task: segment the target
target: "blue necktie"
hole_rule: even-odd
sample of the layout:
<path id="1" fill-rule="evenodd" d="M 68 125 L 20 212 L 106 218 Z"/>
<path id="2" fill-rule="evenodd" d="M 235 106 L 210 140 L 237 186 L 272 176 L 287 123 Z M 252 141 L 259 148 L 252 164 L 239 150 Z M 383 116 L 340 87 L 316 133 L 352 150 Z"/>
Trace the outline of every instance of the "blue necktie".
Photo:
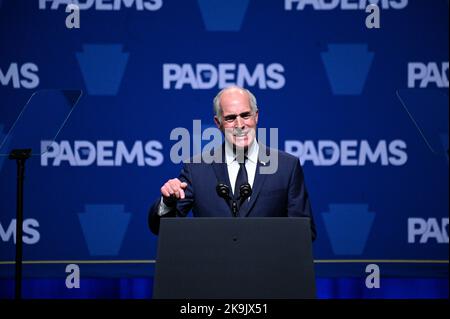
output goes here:
<path id="1" fill-rule="evenodd" d="M 244 163 L 239 163 L 240 168 L 239 169 L 235 185 L 234 192 L 234 200 L 238 200 L 240 196 L 240 188 L 242 184 L 248 183 L 248 178 L 245 163 L 247 161 L 247 157 L 245 157 Z M 239 210 L 239 215 L 241 215 L 245 209 L 247 202 L 248 204 L 248 199 L 246 199 L 242 204 Z M 240 203 L 240 200 L 237 202 Z"/>

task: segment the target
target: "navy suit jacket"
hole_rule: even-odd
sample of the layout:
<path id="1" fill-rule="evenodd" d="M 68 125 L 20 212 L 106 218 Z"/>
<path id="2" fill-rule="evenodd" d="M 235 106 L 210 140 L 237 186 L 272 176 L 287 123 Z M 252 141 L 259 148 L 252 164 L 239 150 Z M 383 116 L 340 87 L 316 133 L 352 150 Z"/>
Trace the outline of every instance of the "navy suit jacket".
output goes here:
<path id="1" fill-rule="evenodd" d="M 278 170 L 273 174 L 260 174 L 260 167 L 262 163 L 258 160 L 250 201 L 239 213 L 239 217 L 309 217 L 311 221 L 311 231 L 313 241 L 316 236 L 316 231 L 309 198 L 305 184 L 303 172 L 298 158 L 284 152 L 268 148 L 260 144 L 260 154 L 264 151 L 268 155 L 278 154 Z M 167 214 L 162 217 L 158 215 L 160 196 L 152 206 L 149 213 L 149 227 L 154 234 L 158 235 L 160 218 L 180 216 L 185 217 L 191 209 L 194 217 L 232 217 L 231 209 L 223 198 L 219 197 L 216 191 L 217 183 L 227 184 L 231 190 L 226 161 L 223 159 L 221 163 L 195 163 L 192 159 L 189 163 L 185 163 L 179 176 L 179 180 L 188 184 L 185 190 L 185 199 L 179 200 L 174 208 Z"/>

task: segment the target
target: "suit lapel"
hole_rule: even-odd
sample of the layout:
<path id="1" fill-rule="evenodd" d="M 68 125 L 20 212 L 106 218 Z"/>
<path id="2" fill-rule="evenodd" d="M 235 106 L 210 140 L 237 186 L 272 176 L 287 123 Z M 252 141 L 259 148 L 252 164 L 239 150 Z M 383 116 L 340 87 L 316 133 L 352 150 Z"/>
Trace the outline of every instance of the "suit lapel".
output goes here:
<path id="1" fill-rule="evenodd" d="M 226 149 L 222 148 L 222 160 L 218 163 L 215 162 L 211 163 L 212 168 L 214 171 L 215 176 L 216 174 L 216 180 L 217 184 L 216 185 L 220 183 L 228 185 L 228 187 L 231 193 L 230 179 L 228 175 L 228 171 L 227 164 L 225 160 L 225 150 Z M 225 200 L 221 198 L 217 195 L 217 200 L 222 201 L 221 207 L 227 211 L 230 216 L 232 216 L 231 211 Z M 229 195 L 233 196 L 233 193 Z"/>
<path id="2" fill-rule="evenodd" d="M 225 155 L 224 144 L 222 146 L 222 159 L 219 163 L 215 162 L 211 164 L 215 174 L 216 178 L 216 184 L 215 186 L 220 183 L 226 184 L 229 188 L 231 193 L 231 188 L 230 183 L 227 166 L 225 159 Z M 231 217 L 231 211 L 226 203 L 222 198 L 218 197 L 218 200 L 222 200 L 230 215 Z"/>
<path id="3" fill-rule="evenodd" d="M 212 166 L 217 179 L 217 185 L 218 183 L 222 183 L 227 184 L 230 189 L 231 192 L 231 189 L 230 182 L 227 169 L 227 164 L 225 163 L 212 163 Z"/>
<path id="4" fill-rule="evenodd" d="M 260 174 L 260 166 L 263 165 L 267 165 L 267 163 L 262 163 L 260 160 L 261 156 L 258 156 L 258 160 L 255 174 L 255 178 L 252 189 L 252 194 L 248 205 L 246 205 L 247 210 L 242 212 L 240 212 L 240 216 L 244 217 L 248 216 L 254 205 L 262 189 L 267 176 L 267 174 Z M 260 144 L 259 145 L 259 154 L 261 154 L 261 152 L 266 152 L 267 155 L 268 150 L 264 145 Z"/>

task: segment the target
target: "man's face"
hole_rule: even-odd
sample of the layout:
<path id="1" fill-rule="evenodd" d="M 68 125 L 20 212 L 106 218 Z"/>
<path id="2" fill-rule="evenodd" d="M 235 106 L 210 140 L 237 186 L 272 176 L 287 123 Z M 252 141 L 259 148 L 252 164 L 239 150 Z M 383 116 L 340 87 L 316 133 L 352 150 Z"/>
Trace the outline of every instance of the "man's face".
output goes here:
<path id="1" fill-rule="evenodd" d="M 258 119 L 258 112 L 253 112 L 250 104 L 250 100 L 247 92 L 236 88 L 232 88 L 223 92 L 220 98 L 220 102 L 222 113 L 222 121 L 215 117 L 216 126 L 223 132 L 225 137 L 229 143 L 241 149 L 247 149 L 252 144 L 255 139 Z"/>

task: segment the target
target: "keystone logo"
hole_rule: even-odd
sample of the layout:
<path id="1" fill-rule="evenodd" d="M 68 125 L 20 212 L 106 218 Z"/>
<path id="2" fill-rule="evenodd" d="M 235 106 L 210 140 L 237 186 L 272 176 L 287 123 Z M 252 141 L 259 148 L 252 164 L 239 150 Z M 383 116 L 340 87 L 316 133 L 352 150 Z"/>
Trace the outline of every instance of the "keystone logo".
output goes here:
<path id="1" fill-rule="evenodd" d="M 322 215 L 327 233 L 330 240 L 333 252 L 336 255 L 361 255 L 364 250 L 368 236 L 370 232 L 375 216 L 375 212 L 368 212 L 368 204 L 330 204 L 329 212 L 322 213 Z"/>
<path id="2" fill-rule="evenodd" d="M 445 154 L 448 161 L 449 149 L 448 137 L 449 131 L 449 104 L 448 95 L 437 89 L 406 89 L 397 91 L 397 95 L 405 112 L 405 116 L 411 120 L 411 124 L 417 129 L 417 135 L 434 154 Z"/>
<path id="3" fill-rule="evenodd" d="M 118 256 L 130 218 L 131 214 L 124 211 L 124 205 L 85 205 L 85 212 L 78 214 L 82 230 L 91 256 Z"/>
<path id="4" fill-rule="evenodd" d="M 326 70 L 333 94 L 336 95 L 359 95 L 361 94 L 374 57 L 374 53 L 368 51 L 368 47 L 367 44 L 328 44 L 328 52 L 320 53 Z"/>
<path id="5" fill-rule="evenodd" d="M 87 45 L 83 45 L 83 53 L 76 53 L 76 56 L 79 63 L 88 92 L 91 95 L 109 96 L 113 95 L 117 95 L 119 88 L 128 60 L 129 54 L 122 52 L 122 45 L 118 44 L 109 44 L 105 45 L 95 44 L 91 44 Z"/>
<path id="6" fill-rule="evenodd" d="M 198 2 L 204 23 L 207 31 L 239 31 L 241 27 L 250 0 L 198 0 Z"/>

